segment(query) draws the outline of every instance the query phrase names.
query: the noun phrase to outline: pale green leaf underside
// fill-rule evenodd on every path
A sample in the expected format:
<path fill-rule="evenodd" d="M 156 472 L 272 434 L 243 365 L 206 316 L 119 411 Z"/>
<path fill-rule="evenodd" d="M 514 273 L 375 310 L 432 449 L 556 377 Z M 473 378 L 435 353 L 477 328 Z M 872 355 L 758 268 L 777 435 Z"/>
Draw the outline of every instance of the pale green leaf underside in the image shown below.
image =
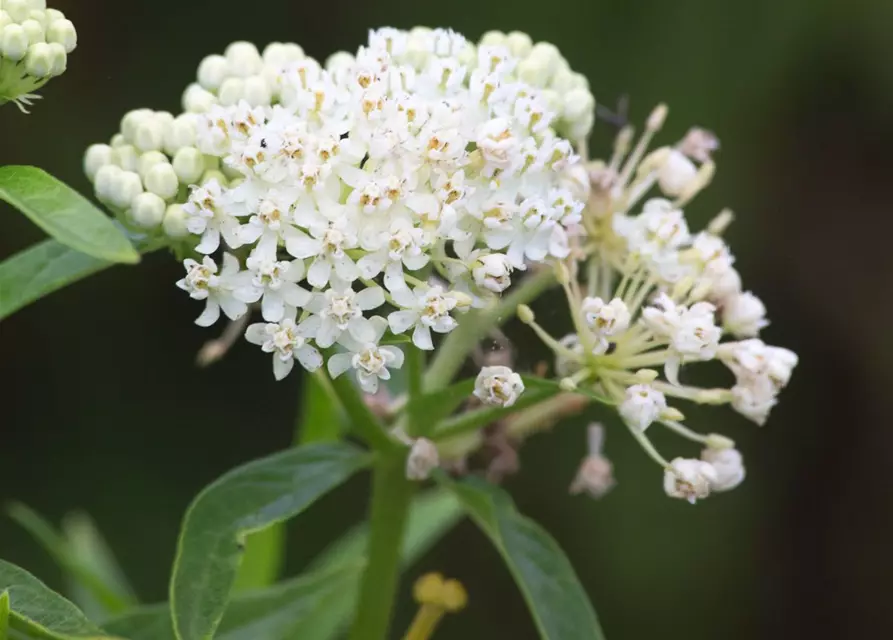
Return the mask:
<path fill-rule="evenodd" d="M 26 571 L 12 564 L 0 560 L 0 593 L 4 592 L 8 593 L 8 625 L 11 630 L 20 632 L 26 636 L 48 640 L 92 639 L 96 640 L 109 637 L 102 630 L 88 620 L 74 604 L 50 589 L 38 579 Z"/>
<path fill-rule="evenodd" d="M 603 634 L 592 606 L 569 561 L 553 538 L 538 525 L 518 512 L 509 495 L 499 488 L 476 478 L 471 478 L 460 482 L 445 481 L 454 491 L 471 517 L 493 542 L 506 563 L 525 599 L 541 638 L 545 640 L 603 640 Z"/>
<path fill-rule="evenodd" d="M 171 609 L 177 636 L 182 640 L 197 640 L 211 638 L 224 612 L 237 572 L 246 535 L 297 515 L 321 496 L 340 484 L 369 463 L 371 455 L 353 446 L 344 443 L 314 445 L 286 451 L 247 464 L 228 473 L 201 492 L 187 511 L 181 531 L 171 584 Z"/>
<path fill-rule="evenodd" d="M 61 243 L 81 252 L 106 261 L 136 264 L 141 258 L 125 234 L 111 219 L 84 197 L 60 181 L 39 168 L 27 166 L 0 166 L 0 198 L 20 211 L 52 237 Z"/>

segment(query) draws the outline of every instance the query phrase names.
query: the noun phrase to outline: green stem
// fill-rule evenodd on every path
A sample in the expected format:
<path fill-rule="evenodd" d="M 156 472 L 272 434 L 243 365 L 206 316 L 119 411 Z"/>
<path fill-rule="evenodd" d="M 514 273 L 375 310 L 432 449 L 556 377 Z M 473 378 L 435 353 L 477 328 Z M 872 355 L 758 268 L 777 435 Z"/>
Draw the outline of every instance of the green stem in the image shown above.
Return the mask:
<path fill-rule="evenodd" d="M 350 634 L 350 640 L 383 640 L 387 639 L 398 583 L 400 554 L 410 501 L 416 485 L 405 478 L 405 453 L 401 453 L 381 454 L 374 468 L 371 504 L 369 543 L 367 553 L 368 562 L 363 575 L 360 590 L 358 610 Z"/>
<path fill-rule="evenodd" d="M 446 440 L 470 432 L 476 431 L 500 419 L 533 406 L 557 394 L 557 390 L 543 390 L 529 391 L 521 396 L 512 407 L 485 407 L 460 414 L 452 418 L 447 419 L 440 423 L 433 435 L 435 441 Z"/>
<path fill-rule="evenodd" d="M 348 417 L 352 429 L 370 446 L 377 451 L 386 452 L 393 452 L 402 450 L 403 446 L 389 435 L 384 428 L 365 403 L 359 392 L 345 374 L 332 381 L 332 388 L 337 395 Z"/>
<path fill-rule="evenodd" d="M 448 335 L 440 347 L 424 378 L 424 388 L 428 391 L 435 391 L 447 385 L 461 368 L 468 356 L 475 346 L 495 328 L 502 325 L 515 315 L 518 305 L 529 303 L 554 284 L 555 278 L 551 269 L 544 269 L 528 277 L 509 294 L 491 308 L 470 312 L 460 320 L 458 327 Z"/>

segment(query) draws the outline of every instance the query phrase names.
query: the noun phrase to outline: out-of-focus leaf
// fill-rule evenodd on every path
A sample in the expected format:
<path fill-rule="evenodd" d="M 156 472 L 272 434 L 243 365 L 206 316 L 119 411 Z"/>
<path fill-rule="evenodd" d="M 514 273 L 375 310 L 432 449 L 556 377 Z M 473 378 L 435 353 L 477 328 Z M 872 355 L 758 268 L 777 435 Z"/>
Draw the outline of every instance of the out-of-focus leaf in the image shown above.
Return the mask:
<path fill-rule="evenodd" d="M 553 538 L 538 525 L 518 512 L 510 496 L 500 488 L 476 478 L 470 478 L 460 482 L 444 481 L 453 490 L 467 512 L 490 539 L 502 556 L 523 595 L 542 640 L 603 640 L 603 635 L 594 610 L 568 559 Z"/>
<path fill-rule="evenodd" d="M 182 640 L 211 639 L 224 613 L 236 575 L 246 535 L 294 516 L 370 462 L 370 454 L 346 443 L 313 445 L 285 451 L 244 465 L 224 475 L 200 493 L 187 511 L 181 531 L 171 584 L 171 609 L 178 638 Z"/>
<path fill-rule="evenodd" d="M 135 596 L 110 552 L 92 522 L 80 515 L 75 525 L 69 524 L 70 530 L 75 536 L 62 536 L 41 516 L 23 504 L 13 503 L 8 508 L 9 516 L 28 531 L 58 563 L 72 583 L 78 587 L 74 595 L 82 596 L 74 598 L 80 607 L 97 618 L 122 612 L 138 603 Z"/>
<path fill-rule="evenodd" d="M 358 580 L 363 567 L 363 561 L 354 562 L 300 576 L 261 590 L 241 594 L 233 598 L 215 634 L 215 640 L 288 640 L 292 638 L 305 638 L 303 627 L 314 624 L 318 615 L 326 616 L 328 607 L 339 607 L 345 589 L 350 589 Z M 108 622 L 106 626 L 108 631 L 131 640 L 175 640 L 169 607 L 164 604 L 139 608 Z"/>
<path fill-rule="evenodd" d="M 0 198 L 20 211 L 52 237 L 66 246 L 101 260 L 131 264 L 139 262 L 140 257 L 125 234 L 111 219 L 84 197 L 62 182 L 37 167 L 25 166 L 2 166 L 0 170 Z"/>
<path fill-rule="evenodd" d="M 8 599 L 8 630 L 30 637 L 48 640 L 61 640 L 84 639 L 100 640 L 109 636 L 87 618 L 75 605 L 50 589 L 38 579 L 26 571 L 12 564 L 0 560 L 0 593 L 6 592 Z"/>

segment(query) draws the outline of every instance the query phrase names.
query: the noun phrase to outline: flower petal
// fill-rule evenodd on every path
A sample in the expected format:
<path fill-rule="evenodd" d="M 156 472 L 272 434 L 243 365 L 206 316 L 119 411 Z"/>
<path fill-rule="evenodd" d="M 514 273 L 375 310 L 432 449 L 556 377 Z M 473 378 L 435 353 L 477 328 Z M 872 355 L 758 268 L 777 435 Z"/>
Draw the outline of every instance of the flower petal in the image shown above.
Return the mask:
<path fill-rule="evenodd" d="M 330 356 L 327 365 L 328 372 L 332 378 L 336 378 L 341 375 L 346 371 L 351 368 L 351 362 L 352 358 L 351 354 L 343 353 L 340 353 Z"/>

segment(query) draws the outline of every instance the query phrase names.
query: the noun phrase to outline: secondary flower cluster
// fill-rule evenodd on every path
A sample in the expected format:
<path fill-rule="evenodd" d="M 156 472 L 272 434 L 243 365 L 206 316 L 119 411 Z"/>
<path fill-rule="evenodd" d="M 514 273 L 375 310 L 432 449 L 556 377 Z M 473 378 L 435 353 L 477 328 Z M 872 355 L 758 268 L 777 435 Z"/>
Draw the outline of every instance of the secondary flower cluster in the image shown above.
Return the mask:
<path fill-rule="evenodd" d="M 709 154 L 718 146 L 715 137 L 695 128 L 678 145 L 647 152 L 650 139 L 663 123 L 667 109 L 660 107 L 650 116 L 644 135 L 630 152 L 631 130 L 621 130 L 610 162 L 590 162 L 591 193 L 581 223 L 584 230 L 568 259 L 558 265 L 558 276 L 567 298 L 576 331 L 557 341 L 536 323 L 532 311 L 522 306 L 519 314 L 556 354 L 556 369 L 566 390 L 590 390 L 617 406 L 619 414 L 649 454 L 666 469 L 665 489 L 669 495 L 693 500 L 736 486 L 745 477 L 741 458 L 729 439 L 716 435 L 702 436 L 683 426 L 683 413 L 668 404 L 668 397 L 708 404 L 725 404 L 762 426 L 797 363 L 797 355 L 786 349 L 767 345 L 756 336 L 767 324 L 765 307 L 756 296 L 744 290 L 730 250 L 720 236 L 731 220 L 730 212 L 722 212 L 703 232 L 691 233 L 682 209 L 709 181 L 715 168 Z M 653 447 L 644 432 L 657 421 L 686 438 L 707 445 L 701 460 L 678 458 L 668 463 Z M 723 362 L 735 378 L 729 388 L 705 389 L 680 383 L 680 369 L 687 363 L 713 361 Z M 637 214 L 632 212 L 655 186 L 663 196 L 646 200 Z M 654 367 L 663 368 L 663 382 Z M 722 343 L 723 334 L 735 339 Z"/>
<path fill-rule="evenodd" d="M 55 76 L 61 75 L 67 68 L 67 55 L 76 48 L 77 36 L 73 23 L 66 19 L 61 11 L 46 8 L 46 0 L 4 0 L 0 5 L 0 104 L 13 101 L 25 114 L 32 101 L 40 97 L 32 94 Z"/>

